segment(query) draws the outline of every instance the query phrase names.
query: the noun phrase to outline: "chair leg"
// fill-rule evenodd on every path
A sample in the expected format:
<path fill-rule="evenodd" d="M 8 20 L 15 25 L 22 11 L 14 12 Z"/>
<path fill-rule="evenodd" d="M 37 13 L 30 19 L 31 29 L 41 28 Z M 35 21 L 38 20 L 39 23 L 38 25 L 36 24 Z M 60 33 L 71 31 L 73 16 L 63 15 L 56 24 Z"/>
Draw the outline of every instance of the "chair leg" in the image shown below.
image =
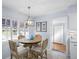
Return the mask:
<path fill-rule="evenodd" d="M 34 59 L 38 59 L 38 54 L 34 54 Z"/>
<path fill-rule="evenodd" d="M 10 58 L 12 59 L 12 53 Z"/>
<path fill-rule="evenodd" d="M 41 56 L 41 59 L 43 58 L 42 54 Z"/>
<path fill-rule="evenodd" d="M 47 49 L 45 52 L 46 58 L 47 59 Z"/>
<path fill-rule="evenodd" d="M 38 59 L 38 55 L 36 55 L 36 59 Z"/>
<path fill-rule="evenodd" d="M 21 58 L 17 56 L 16 59 L 20 59 Z"/>
<path fill-rule="evenodd" d="M 23 55 L 22 57 L 19 58 L 23 59 Z"/>
<path fill-rule="evenodd" d="M 38 59 L 38 53 L 32 51 L 32 56 L 34 59 Z"/>

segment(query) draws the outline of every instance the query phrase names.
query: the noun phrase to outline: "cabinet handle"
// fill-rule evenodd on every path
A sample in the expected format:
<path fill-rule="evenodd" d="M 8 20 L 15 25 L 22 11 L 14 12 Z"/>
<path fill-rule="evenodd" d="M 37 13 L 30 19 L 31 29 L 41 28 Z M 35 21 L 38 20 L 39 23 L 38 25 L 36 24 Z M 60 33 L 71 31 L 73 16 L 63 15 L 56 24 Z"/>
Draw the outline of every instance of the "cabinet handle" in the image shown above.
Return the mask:
<path fill-rule="evenodd" d="M 70 43 L 78 43 L 76 42 L 70 41 L 72 42 Z"/>
<path fill-rule="evenodd" d="M 73 45 L 76 46 L 78 45 Z"/>

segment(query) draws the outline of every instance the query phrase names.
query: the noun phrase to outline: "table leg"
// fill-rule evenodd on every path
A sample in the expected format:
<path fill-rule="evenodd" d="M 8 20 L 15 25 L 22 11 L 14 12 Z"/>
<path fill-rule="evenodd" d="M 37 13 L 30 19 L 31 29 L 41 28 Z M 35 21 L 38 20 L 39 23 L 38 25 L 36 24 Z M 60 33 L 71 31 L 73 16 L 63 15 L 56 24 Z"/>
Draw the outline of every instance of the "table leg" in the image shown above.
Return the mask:
<path fill-rule="evenodd" d="M 28 59 L 32 59 L 32 50 L 31 52 L 32 45 L 30 45 L 29 48 L 28 55 Z"/>

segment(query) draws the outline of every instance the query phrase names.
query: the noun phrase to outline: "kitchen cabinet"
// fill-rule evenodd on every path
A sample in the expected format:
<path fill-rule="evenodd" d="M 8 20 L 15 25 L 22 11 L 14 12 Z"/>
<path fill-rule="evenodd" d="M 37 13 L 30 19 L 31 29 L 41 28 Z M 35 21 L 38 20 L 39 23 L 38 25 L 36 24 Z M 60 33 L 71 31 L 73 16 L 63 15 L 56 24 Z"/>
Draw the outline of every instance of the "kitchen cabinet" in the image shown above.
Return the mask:
<path fill-rule="evenodd" d="M 77 42 L 74 40 L 70 40 L 70 59 L 77 59 Z"/>
<path fill-rule="evenodd" d="M 69 34 L 68 44 L 69 48 L 68 46 L 69 50 L 68 52 L 69 56 L 69 59 L 77 59 L 77 36 L 76 31 L 70 31 Z"/>

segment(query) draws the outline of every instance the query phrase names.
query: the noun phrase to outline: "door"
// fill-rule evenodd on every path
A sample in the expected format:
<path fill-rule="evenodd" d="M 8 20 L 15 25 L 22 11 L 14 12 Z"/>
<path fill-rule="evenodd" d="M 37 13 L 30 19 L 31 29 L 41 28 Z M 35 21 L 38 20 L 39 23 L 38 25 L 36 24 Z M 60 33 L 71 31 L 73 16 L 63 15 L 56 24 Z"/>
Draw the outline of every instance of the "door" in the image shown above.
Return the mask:
<path fill-rule="evenodd" d="M 55 24 L 53 27 L 53 49 L 61 52 L 66 52 L 66 47 L 64 43 L 65 42 L 64 39 L 64 35 L 65 37 L 64 32 L 64 27 L 65 27 L 63 23 L 58 23 L 60 24 Z"/>
<path fill-rule="evenodd" d="M 64 43 L 64 24 L 62 23 L 58 24 L 57 24 L 53 26 L 53 40 L 54 38 L 53 42 L 62 43 Z"/>

